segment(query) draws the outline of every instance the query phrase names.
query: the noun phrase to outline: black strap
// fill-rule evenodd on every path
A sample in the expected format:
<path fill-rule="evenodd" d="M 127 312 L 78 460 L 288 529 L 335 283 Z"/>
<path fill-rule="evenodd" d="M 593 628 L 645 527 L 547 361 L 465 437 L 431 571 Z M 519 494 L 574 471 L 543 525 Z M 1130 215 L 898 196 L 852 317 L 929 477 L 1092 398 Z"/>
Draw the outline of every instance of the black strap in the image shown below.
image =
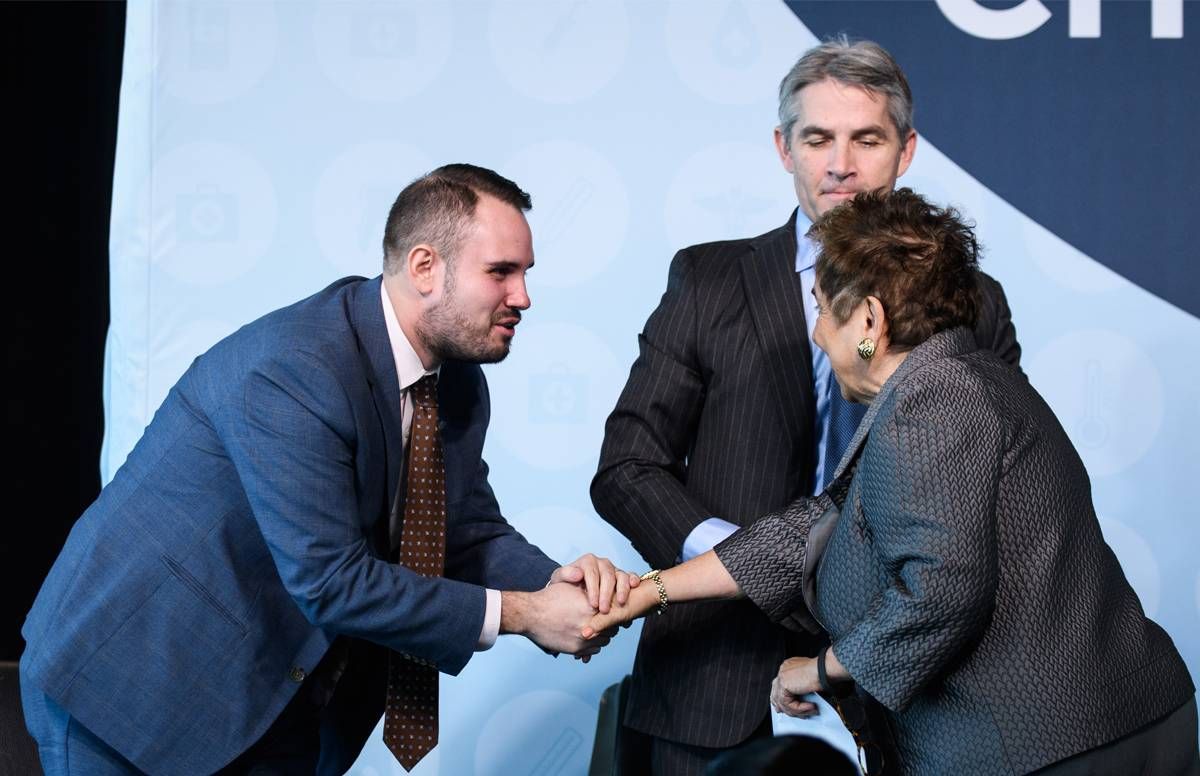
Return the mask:
<path fill-rule="evenodd" d="M 834 682 L 828 677 L 826 663 L 828 651 L 831 647 L 827 644 L 819 651 L 816 659 L 819 684 L 822 692 L 832 697 L 843 698 L 853 694 L 854 684 L 852 680 Z"/>
<path fill-rule="evenodd" d="M 834 695 L 834 691 L 828 679 L 826 664 L 826 655 L 829 647 L 828 645 L 821 648 L 817 656 L 817 668 L 819 684 L 822 691 L 827 694 Z"/>

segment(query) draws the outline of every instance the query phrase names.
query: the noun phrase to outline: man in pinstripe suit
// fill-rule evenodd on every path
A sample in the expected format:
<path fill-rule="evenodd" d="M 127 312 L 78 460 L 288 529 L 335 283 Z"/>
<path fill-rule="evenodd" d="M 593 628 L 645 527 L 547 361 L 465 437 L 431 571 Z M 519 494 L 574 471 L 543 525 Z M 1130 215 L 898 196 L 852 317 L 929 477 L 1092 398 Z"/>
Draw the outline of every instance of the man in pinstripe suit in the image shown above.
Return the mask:
<path fill-rule="evenodd" d="M 799 207 L 786 225 L 757 237 L 692 246 L 677 253 L 670 267 L 667 289 L 640 336 L 640 353 L 606 429 L 599 467 L 590 491 L 597 512 L 624 534 L 654 569 L 669 566 L 698 554 L 758 517 L 823 488 L 864 410 L 842 400 L 824 354 L 812 346 L 812 268 L 816 253 L 805 233 L 816 218 L 858 192 L 892 187 L 911 162 L 915 148 L 911 94 L 903 72 L 887 52 L 874 43 L 841 38 L 811 49 L 794 65 L 780 85 L 780 122 L 774 138 L 784 169 L 793 176 Z M 816 654 L 816 639 L 777 626 L 743 600 L 672 608 L 644 623 L 624 725 L 651 737 L 652 771 L 661 775 L 699 774 L 720 752 L 771 732 L 767 693 L 781 661 L 792 654 Z M 980 317 L 976 340 L 1017 366 L 1020 353 L 1004 293 L 994 279 L 980 274 Z"/>

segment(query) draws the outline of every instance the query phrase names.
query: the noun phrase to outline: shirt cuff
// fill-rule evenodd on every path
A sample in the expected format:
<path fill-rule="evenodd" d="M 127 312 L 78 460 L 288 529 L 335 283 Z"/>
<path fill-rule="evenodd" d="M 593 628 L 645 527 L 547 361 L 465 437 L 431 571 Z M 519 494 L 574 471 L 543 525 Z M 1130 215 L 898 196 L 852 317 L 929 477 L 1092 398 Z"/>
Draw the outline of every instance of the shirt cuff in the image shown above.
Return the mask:
<path fill-rule="evenodd" d="M 739 530 L 739 526 L 717 517 L 712 517 L 697 525 L 685 539 L 680 557 L 681 562 L 685 562 L 711 549 L 717 544 Z"/>
<path fill-rule="evenodd" d="M 486 651 L 494 645 L 498 635 L 501 617 L 501 592 L 491 589 L 485 589 L 486 598 L 484 622 L 475 651 Z"/>

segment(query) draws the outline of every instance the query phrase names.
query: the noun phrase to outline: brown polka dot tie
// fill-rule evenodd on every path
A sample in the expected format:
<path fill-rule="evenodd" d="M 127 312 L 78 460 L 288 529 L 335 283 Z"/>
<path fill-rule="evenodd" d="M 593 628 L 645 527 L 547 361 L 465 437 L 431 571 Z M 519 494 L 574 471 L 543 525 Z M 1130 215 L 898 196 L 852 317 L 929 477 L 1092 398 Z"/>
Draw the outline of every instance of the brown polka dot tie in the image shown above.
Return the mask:
<path fill-rule="evenodd" d="M 427 375 L 408 390 L 414 409 L 407 455 L 407 482 L 398 562 L 413 571 L 426 576 L 439 576 L 443 574 L 445 549 L 445 479 L 443 455 L 438 429 L 436 375 Z M 393 652 L 390 657 L 388 690 L 384 729 L 385 744 L 405 769 L 410 771 L 438 742 L 438 672 L 433 665 L 418 658 Z"/>

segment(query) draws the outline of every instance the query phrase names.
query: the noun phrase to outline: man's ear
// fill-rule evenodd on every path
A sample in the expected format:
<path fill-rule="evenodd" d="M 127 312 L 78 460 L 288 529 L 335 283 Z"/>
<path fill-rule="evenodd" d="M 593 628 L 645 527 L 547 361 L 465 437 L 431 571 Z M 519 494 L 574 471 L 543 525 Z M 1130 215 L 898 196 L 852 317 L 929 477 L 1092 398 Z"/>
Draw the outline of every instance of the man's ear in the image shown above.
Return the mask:
<path fill-rule="evenodd" d="M 901 151 L 897 173 L 897 178 L 905 174 L 913 159 L 917 142 L 917 133 L 910 129 L 908 136 L 904 140 Z"/>
<path fill-rule="evenodd" d="M 788 146 L 787 139 L 783 133 L 782 127 L 777 126 L 774 131 L 774 142 L 781 162 L 785 170 L 789 173 L 794 173 L 794 164 L 790 154 L 790 150 Z"/>
<path fill-rule="evenodd" d="M 405 270 L 409 280 L 414 289 L 423 295 L 431 294 L 436 286 L 437 268 L 441 261 L 440 257 L 435 248 L 428 244 L 418 244 L 410 249 L 406 257 Z"/>

